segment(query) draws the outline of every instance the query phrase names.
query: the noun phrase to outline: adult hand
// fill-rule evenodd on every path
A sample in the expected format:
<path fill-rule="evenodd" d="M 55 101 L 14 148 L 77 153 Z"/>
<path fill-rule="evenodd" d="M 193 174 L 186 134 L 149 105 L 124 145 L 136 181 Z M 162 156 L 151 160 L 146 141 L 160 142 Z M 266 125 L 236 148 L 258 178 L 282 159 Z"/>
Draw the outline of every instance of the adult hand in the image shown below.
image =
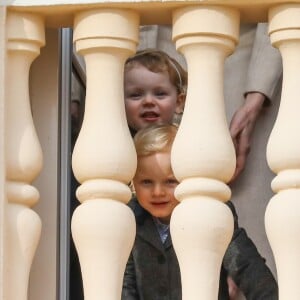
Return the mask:
<path fill-rule="evenodd" d="M 245 166 L 247 157 L 250 151 L 251 141 L 251 136 L 253 132 L 255 125 L 257 119 L 262 108 L 264 102 L 266 98 L 264 94 L 257 92 L 252 92 L 247 94 L 244 104 L 236 111 L 232 118 L 230 125 L 230 133 L 233 140 L 234 145 L 236 153 L 236 169 L 234 174 L 230 182 L 234 181 L 242 171 Z"/>

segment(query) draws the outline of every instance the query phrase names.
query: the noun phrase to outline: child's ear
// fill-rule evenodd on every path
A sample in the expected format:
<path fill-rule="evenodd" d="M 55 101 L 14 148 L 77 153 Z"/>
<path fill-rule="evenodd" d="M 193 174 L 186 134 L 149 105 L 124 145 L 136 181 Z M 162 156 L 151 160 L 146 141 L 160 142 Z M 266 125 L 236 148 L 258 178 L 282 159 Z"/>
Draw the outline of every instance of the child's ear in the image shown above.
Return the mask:
<path fill-rule="evenodd" d="M 184 110 L 185 101 L 186 95 L 184 93 L 180 93 L 177 97 L 176 108 L 175 112 L 178 114 L 182 114 Z"/>

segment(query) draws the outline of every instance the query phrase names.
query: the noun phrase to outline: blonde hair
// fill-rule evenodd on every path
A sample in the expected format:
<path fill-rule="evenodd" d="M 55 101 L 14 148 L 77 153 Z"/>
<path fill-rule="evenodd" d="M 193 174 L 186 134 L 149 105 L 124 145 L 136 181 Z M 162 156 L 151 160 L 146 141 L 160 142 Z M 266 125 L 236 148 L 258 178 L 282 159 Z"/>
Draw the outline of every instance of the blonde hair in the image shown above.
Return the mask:
<path fill-rule="evenodd" d="M 158 152 L 165 152 L 170 151 L 177 132 L 178 126 L 174 124 L 169 125 L 158 125 L 147 127 L 138 131 L 134 138 L 134 143 L 136 148 L 137 156 L 146 156 L 154 154 Z"/>
<path fill-rule="evenodd" d="M 171 57 L 166 53 L 162 51 L 153 49 L 144 49 L 146 50 L 139 51 L 134 55 L 128 58 L 125 63 L 125 71 L 131 70 L 133 68 L 138 64 L 143 66 L 152 72 L 157 73 L 166 71 L 169 75 L 171 83 L 176 87 L 178 94 L 186 94 L 187 84 L 187 73 L 184 69 L 176 60 Z"/>

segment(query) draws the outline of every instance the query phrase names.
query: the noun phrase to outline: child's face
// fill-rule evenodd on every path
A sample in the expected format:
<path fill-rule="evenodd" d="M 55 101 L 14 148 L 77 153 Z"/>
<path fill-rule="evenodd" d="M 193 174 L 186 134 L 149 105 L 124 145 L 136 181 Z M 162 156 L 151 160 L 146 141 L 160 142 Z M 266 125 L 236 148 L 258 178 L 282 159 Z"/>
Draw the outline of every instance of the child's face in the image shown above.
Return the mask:
<path fill-rule="evenodd" d="M 133 180 L 135 190 L 139 204 L 153 216 L 159 218 L 161 222 L 169 223 L 171 215 L 173 210 L 179 202 L 176 199 L 174 195 L 174 191 L 178 183 L 171 169 L 170 152 L 159 152 L 148 156 L 138 157 L 138 164 L 136 174 Z"/>
<path fill-rule="evenodd" d="M 170 82 L 169 74 L 166 72 L 155 73 L 150 71 L 142 65 L 138 65 L 125 72 L 124 84 L 125 100 L 125 105 L 128 124 L 132 129 L 139 130 L 150 125 L 157 124 L 171 124 L 175 113 L 181 113 L 183 109 L 184 95 L 178 95 L 176 87 Z"/>

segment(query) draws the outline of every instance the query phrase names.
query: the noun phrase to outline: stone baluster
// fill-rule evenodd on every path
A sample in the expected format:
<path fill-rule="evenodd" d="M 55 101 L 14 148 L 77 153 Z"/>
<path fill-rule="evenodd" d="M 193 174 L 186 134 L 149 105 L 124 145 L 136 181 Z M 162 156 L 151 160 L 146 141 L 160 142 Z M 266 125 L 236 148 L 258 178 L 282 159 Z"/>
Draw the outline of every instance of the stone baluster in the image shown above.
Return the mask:
<path fill-rule="evenodd" d="M 136 167 L 136 154 L 126 120 L 123 89 L 123 68 L 126 58 L 134 53 L 138 42 L 139 16 L 133 11 L 117 9 L 100 9 L 81 12 L 75 16 L 74 31 L 74 40 L 77 52 L 83 56 L 86 64 L 87 86 L 84 118 L 81 130 L 73 151 L 72 164 L 75 176 L 81 184 L 76 193 L 81 204 L 75 211 L 72 218 L 72 234 L 79 257 L 82 272 L 85 300 L 119 300 L 121 296 L 122 282 L 126 264 L 134 241 L 136 229 L 134 215 L 126 205 L 132 196 L 128 184 L 134 174 Z"/>
<path fill-rule="evenodd" d="M 274 127 L 270 136 L 267 148 L 267 158 L 270 169 L 278 175 L 273 180 L 271 185 L 273 190 L 276 194 L 271 199 L 267 207 L 265 217 L 265 223 L 267 235 L 273 252 L 276 264 L 279 286 L 279 299 L 300 299 L 300 287 L 299 283 L 300 271 L 300 103 L 299 99 L 300 73 L 300 4 L 287 4 L 272 8 L 269 12 L 269 32 L 272 44 L 280 50 L 283 62 L 283 82 L 281 102 L 277 118 Z"/>
<path fill-rule="evenodd" d="M 4 275 L 5 280 L 4 289 L 5 299 L 14 300 L 23 300 L 27 299 L 29 275 L 32 262 L 40 236 L 41 228 L 41 222 L 39 216 L 30 208 L 38 202 L 40 192 L 30 184 L 37 177 L 42 167 L 42 152 L 34 126 L 31 111 L 29 95 L 29 72 L 32 62 L 40 54 L 40 48 L 45 43 L 43 19 L 39 16 L 27 13 L 8 12 L 6 25 L 7 43 L 7 54 L 6 77 L 7 81 L 5 99 L 5 112 L 6 116 L 5 123 L 6 192 L 7 199 L 6 214 Z"/>
<path fill-rule="evenodd" d="M 175 208 L 171 220 L 171 235 L 180 265 L 182 282 L 182 299 L 187 300 L 203 299 L 208 300 L 216 300 L 218 296 L 220 270 L 223 257 L 233 233 L 233 219 L 231 211 L 224 203 L 230 199 L 231 191 L 226 184 L 233 175 L 235 168 L 235 152 L 229 132 L 225 114 L 223 94 L 223 72 L 224 60 L 234 49 L 239 36 L 239 13 L 235 10 L 219 7 L 193 6 L 188 8 L 178 9 L 173 14 L 173 39 L 176 43 L 176 47 L 186 57 L 189 75 L 188 90 L 185 109 L 182 121 L 172 149 L 172 164 L 175 175 L 181 181 L 176 190 L 176 196 L 181 203 Z"/>

